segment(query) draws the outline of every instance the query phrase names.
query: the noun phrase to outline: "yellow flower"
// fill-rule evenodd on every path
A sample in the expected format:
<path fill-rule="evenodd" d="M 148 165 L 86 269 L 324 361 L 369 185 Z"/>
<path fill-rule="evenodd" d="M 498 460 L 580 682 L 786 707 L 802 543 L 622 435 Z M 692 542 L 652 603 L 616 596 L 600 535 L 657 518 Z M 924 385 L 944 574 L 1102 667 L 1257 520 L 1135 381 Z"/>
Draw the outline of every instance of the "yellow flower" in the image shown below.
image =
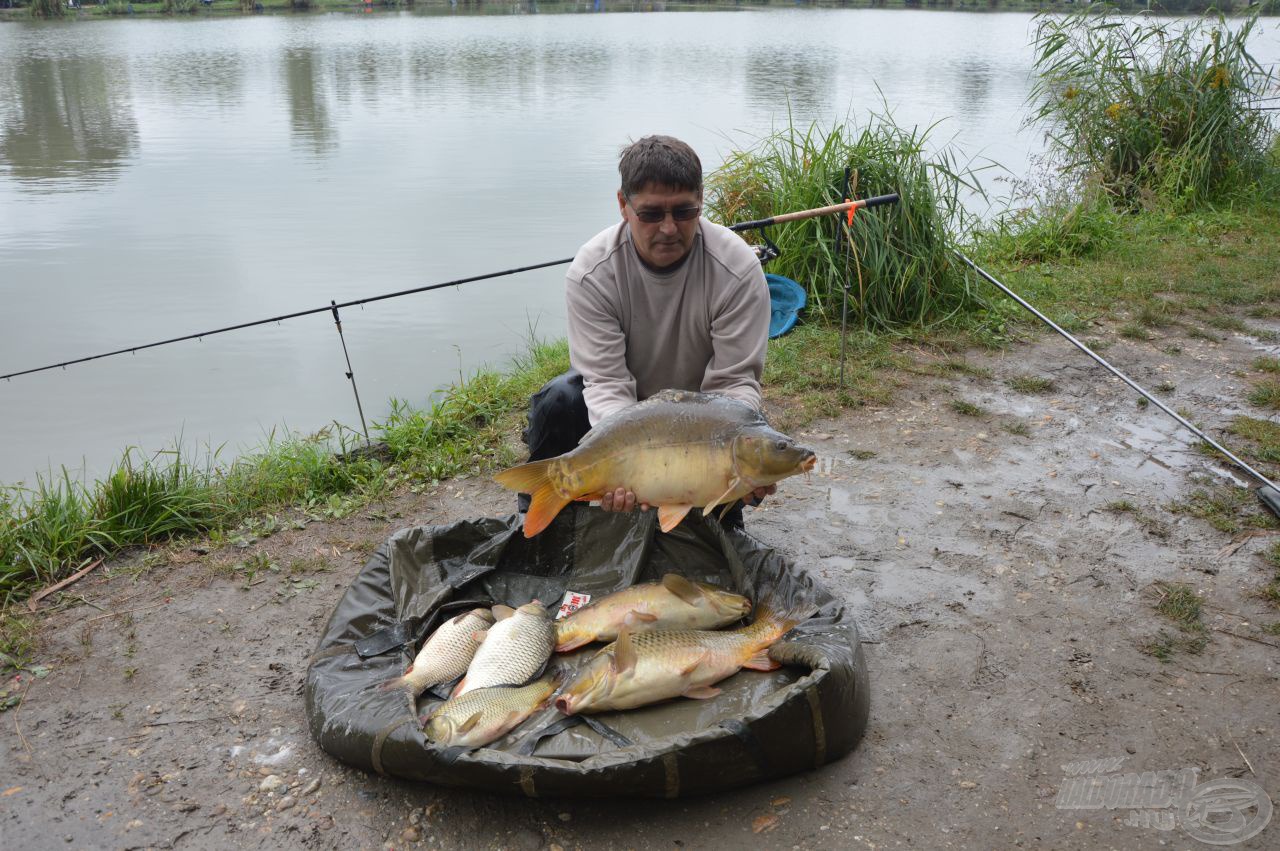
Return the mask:
<path fill-rule="evenodd" d="M 1230 81 L 1230 77 L 1223 65 L 1216 65 L 1209 81 L 1209 87 L 1216 89 L 1224 88 Z"/>
<path fill-rule="evenodd" d="M 1113 121 L 1117 120 L 1125 108 L 1121 103 L 1115 102 L 1108 106 L 1105 111 L 1107 116 Z"/>
<path fill-rule="evenodd" d="M 1073 86 L 1068 86 L 1063 93 L 1063 98 L 1067 100 L 1072 100 L 1080 94 L 1079 89 Z"/>

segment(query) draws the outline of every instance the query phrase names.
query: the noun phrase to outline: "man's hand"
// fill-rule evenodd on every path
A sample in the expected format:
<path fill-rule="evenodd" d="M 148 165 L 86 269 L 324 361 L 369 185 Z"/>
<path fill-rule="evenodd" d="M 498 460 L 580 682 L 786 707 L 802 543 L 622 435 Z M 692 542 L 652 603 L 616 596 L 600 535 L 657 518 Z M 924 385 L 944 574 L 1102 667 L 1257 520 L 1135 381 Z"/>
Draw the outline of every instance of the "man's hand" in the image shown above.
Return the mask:
<path fill-rule="evenodd" d="M 605 493 L 601 500 L 601 509 L 607 512 L 631 512 L 637 504 L 635 493 L 622 487 L 618 487 L 613 491 Z M 648 503 L 639 503 L 641 510 L 647 511 L 650 507 Z"/>
<path fill-rule="evenodd" d="M 777 484 L 773 484 L 763 487 L 757 488 L 745 496 L 743 500 L 744 504 L 752 507 L 756 507 L 763 501 L 766 496 L 776 493 L 777 489 Z"/>

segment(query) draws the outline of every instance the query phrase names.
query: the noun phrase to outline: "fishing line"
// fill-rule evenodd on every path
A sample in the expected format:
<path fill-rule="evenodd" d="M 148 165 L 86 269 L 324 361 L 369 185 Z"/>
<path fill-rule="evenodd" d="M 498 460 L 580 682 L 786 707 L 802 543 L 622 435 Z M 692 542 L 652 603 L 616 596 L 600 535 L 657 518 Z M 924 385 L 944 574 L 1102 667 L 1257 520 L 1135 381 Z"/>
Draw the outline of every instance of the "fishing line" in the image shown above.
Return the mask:
<path fill-rule="evenodd" d="M 1045 315 L 962 253 L 955 250 L 956 256 L 987 281 L 999 289 L 1040 320 L 1161 410 L 1263 484 L 1254 491 L 1257 496 L 1270 511 L 1280 517 L 1280 488 L 1269 479 L 1162 402 L 1157 398 Z"/>

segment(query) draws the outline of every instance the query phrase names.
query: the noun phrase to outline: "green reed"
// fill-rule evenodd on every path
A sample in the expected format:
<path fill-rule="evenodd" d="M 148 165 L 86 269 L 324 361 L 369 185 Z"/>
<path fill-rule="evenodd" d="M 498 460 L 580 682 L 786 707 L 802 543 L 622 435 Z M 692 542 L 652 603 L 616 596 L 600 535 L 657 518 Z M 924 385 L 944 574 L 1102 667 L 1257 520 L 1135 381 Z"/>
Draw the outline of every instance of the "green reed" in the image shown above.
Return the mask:
<path fill-rule="evenodd" d="M 707 182 L 707 204 L 710 216 L 726 224 L 830 205 L 844 200 L 845 169 L 850 169 L 851 197 L 861 198 L 897 192 L 901 197 L 899 204 L 856 213 L 851 228 L 843 216 L 826 216 L 770 227 L 766 234 L 781 250 L 781 257 L 771 262 L 767 270 L 799 281 L 809 292 L 808 315 L 830 322 L 841 318 L 841 290 L 848 282 L 852 320 L 872 330 L 927 324 L 974 302 L 970 278 L 951 256 L 959 235 L 967 227 L 960 199 L 964 191 L 979 191 L 973 172 L 959 167 L 948 149 L 932 154 L 926 150 L 929 129 L 902 129 L 883 116 L 861 128 L 839 123 L 826 130 L 815 124 L 804 130 L 791 123 L 745 150 L 733 152 Z M 853 249 L 845 254 L 846 238 Z"/>
<path fill-rule="evenodd" d="M 1125 17 L 1091 8 L 1067 16 L 1045 15 L 1038 18 L 1035 41 L 1037 78 L 1031 97 L 1034 105 L 1031 121 L 1049 125 L 1051 141 L 1069 174 L 1096 181 L 1120 209 L 1159 205 L 1177 211 L 1220 200 L 1254 187 L 1266 169 L 1267 151 L 1275 132 L 1259 103 L 1273 80 L 1272 72 L 1257 62 L 1246 47 L 1258 24 L 1256 15 L 1245 18 L 1232 30 L 1224 19 L 1160 21 L 1141 16 Z"/>

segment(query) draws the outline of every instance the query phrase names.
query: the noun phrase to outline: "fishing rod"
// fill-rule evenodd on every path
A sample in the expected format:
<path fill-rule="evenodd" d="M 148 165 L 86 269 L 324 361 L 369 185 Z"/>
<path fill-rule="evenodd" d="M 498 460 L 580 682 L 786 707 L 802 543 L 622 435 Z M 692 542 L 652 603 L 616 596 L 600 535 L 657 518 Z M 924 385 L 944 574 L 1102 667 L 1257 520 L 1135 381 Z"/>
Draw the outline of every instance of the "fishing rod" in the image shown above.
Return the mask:
<path fill-rule="evenodd" d="M 573 258 L 567 258 L 439 283 L 426 285 L 370 297 L 338 303 L 331 302 L 323 306 L 218 328 L 209 331 L 194 333 L 150 343 L 132 346 L 108 352 L 77 358 L 45 366 L 0 375 L 0 379 L 6 380 L 25 375 L 61 368 L 98 359 L 136 352 L 156 347 L 205 337 L 325 312 L 332 312 L 337 323 L 337 311 L 344 308 L 359 306 L 393 298 L 484 280 L 571 263 Z"/>
<path fill-rule="evenodd" d="M 763 233 L 764 228 L 772 225 L 844 212 L 851 227 L 856 210 L 898 203 L 901 197 L 897 192 L 884 195 L 856 200 L 851 200 L 818 208 L 781 214 L 764 219 L 745 222 L 730 226 L 730 230 L 738 232 L 751 229 L 760 229 L 765 243 L 763 248 L 757 246 L 757 253 L 763 263 L 778 256 L 780 251 Z M 846 278 L 842 290 L 841 331 L 841 345 L 839 379 L 839 387 L 844 388 L 845 365 L 846 361 L 848 304 L 850 285 L 848 270 L 851 261 L 853 249 L 851 237 L 846 228 L 841 228 L 839 234 L 845 258 Z M 852 194 L 850 182 L 852 171 L 846 167 L 844 178 L 844 192 L 846 196 Z"/>
<path fill-rule="evenodd" d="M 999 289 L 1049 327 L 1183 426 L 1223 455 L 1262 484 L 1255 489 L 1255 494 L 1268 510 L 1280 518 L 1280 488 L 1273 482 L 1162 402 L 1086 345 L 1053 321 L 961 252 L 955 251 L 956 256 L 985 280 Z"/>

